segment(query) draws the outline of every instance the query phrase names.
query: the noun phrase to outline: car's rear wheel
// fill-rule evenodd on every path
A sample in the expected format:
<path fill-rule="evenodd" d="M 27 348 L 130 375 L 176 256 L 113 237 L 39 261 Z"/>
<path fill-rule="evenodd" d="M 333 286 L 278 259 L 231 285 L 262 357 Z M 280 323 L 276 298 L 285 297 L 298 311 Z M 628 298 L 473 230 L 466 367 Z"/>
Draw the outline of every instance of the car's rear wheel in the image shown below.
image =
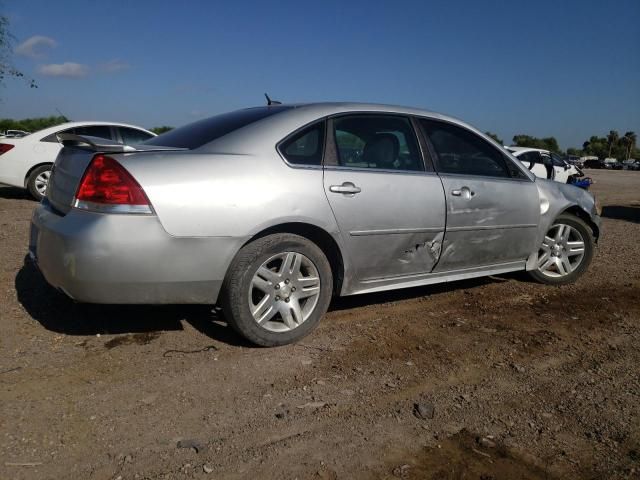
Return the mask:
<path fill-rule="evenodd" d="M 276 346 L 295 342 L 310 333 L 316 326 L 328 308 L 333 290 L 330 264 L 321 249 L 311 241 L 298 235 L 282 233 L 260 238 L 248 244 L 240 250 L 229 269 L 221 293 L 222 308 L 228 323 L 240 334 L 255 344 L 262 346 Z"/>
<path fill-rule="evenodd" d="M 592 260 L 594 249 L 594 241 L 591 229 L 586 223 L 576 216 L 568 214 L 562 214 L 554 222 L 545 235 L 543 242 L 538 251 L 537 268 L 529 272 L 531 276 L 542 283 L 559 285 L 573 282 L 584 273 Z"/>
<path fill-rule="evenodd" d="M 45 197 L 51 173 L 51 165 L 42 165 L 42 166 L 35 168 L 30 174 L 27 180 L 27 188 L 29 192 L 36 200 L 40 201 Z"/>

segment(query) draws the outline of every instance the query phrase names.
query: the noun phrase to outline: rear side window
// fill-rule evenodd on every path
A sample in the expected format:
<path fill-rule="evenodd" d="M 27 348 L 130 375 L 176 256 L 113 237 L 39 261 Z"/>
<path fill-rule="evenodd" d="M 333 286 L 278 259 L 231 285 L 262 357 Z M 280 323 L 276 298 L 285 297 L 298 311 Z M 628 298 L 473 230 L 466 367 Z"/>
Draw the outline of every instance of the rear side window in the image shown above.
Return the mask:
<path fill-rule="evenodd" d="M 240 110 L 219 115 L 202 120 L 177 128 L 146 141 L 144 144 L 171 147 L 193 149 L 198 148 L 223 136 L 267 117 L 287 110 L 292 107 L 280 106 L 272 106 L 268 107 L 259 107 Z"/>
<path fill-rule="evenodd" d="M 122 141 L 125 145 L 134 145 L 139 144 L 153 137 L 153 135 L 143 131 L 131 128 L 119 127 L 119 130 Z"/>
<path fill-rule="evenodd" d="M 77 127 L 66 132 L 82 136 L 90 136 L 102 138 L 107 139 L 113 139 L 110 126 L 106 125 L 96 125 L 92 126 Z"/>
<path fill-rule="evenodd" d="M 437 154 L 439 172 L 446 173 L 495 177 L 511 177 L 511 173 L 504 155 L 481 137 L 468 130 L 461 127 L 444 122 L 422 119 L 421 122 Z M 517 174 L 517 169 L 514 165 L 513 171 Z"/>
<path fill-rule="evenodd" d="M 289 163 L 295 165 L 303 165 L 320 166 L 322 162 L 324 141 L 325 139 L 325 122 L 323 121 L 306 128 L 281 144 L 279 149 L 282 154 Z"/>
<path fill-rule="evenodd" d="M 70 133 L 70 134 L 90 136 L 108 139 L 113 139 L 113 137 L 110 126 L 106 125 L 97 125 L 91 126 L 77 127 L 73 128 L 50 134 L 41 139 L 42 142 L 58 143 L 57 134 L 64 133 Z"/>

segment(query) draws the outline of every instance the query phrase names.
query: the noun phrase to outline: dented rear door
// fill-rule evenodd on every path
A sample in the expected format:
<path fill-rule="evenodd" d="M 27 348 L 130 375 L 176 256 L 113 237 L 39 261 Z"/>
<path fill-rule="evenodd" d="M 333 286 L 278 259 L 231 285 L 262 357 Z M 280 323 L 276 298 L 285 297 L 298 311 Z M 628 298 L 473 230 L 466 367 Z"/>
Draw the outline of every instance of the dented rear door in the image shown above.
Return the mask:
<path fill-rule="evenodd" d="M 324 176 L 325 191 L 338 224 L 352 263 L 355 267 L 358 280 L 367 280 L 431 272 L 438 259 L 445 226 L 445 205 L 442 184 L 438 176 L 432 173 L 397 173 L 349 170 L 327 167 Z"/>
<path fill-rule="evenodd" d="M 371 112 L 346 114 L 328 119 L 326 154 L 324 158 L 324 189 L 348 252 L 350 262 L 359 281 L 407 276 L 431 272 L 437 263 L 445 227 L 445 203 L 442 183 L 437 175 L 425 165 L 413 122 L 405 115 Z"/>

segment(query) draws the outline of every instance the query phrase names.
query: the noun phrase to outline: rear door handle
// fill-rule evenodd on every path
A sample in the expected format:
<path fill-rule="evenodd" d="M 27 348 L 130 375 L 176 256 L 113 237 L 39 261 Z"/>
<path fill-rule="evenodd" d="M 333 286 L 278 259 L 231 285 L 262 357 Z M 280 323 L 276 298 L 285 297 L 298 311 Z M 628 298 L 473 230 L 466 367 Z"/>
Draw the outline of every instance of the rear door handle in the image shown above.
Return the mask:
<path fill-rule="evenodd" d="M 451 191 L 451 195 L 454 196 L 463 197 L 463 198 L 468 200 L 472 198 L 475 194 L 469 187 L 465 186 L 459 189 L 455 189 Z"/>
<path fill-rule="evenodd" d="M 361 192 L 361 188 L 357 186 L 351 182 L 343 182 L 342 185 L 331 185 L 329 188 L 330 191 L 334 193 L 349 194 L 356 194 Z"/>

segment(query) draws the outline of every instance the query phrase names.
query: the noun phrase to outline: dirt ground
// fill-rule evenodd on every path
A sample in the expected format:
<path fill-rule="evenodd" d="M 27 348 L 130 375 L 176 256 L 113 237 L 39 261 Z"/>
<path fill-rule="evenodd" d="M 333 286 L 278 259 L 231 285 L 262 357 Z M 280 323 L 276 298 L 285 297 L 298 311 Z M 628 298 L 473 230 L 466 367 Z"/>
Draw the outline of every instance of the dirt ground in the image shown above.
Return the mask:
<path fill-rule="evenodd" d="M 0 187 L 0 479 L 209 479 L 481 479 L 640 478 L 640 171 L 587 171 L 598 182 L 592 187 L 603 206 L 603 233 L 591 270 L 575 286 L 551 287 L 529 282 L 524 275 L 510 275 L 336 300 L 317 330 L 299 344 L 275 349 L 256 349 L 243 342 L 207 307 L 88 307 L 75 304 L 49 287 L 26 259 L 29 219 L 35 204 L 18 189 Z"/>

